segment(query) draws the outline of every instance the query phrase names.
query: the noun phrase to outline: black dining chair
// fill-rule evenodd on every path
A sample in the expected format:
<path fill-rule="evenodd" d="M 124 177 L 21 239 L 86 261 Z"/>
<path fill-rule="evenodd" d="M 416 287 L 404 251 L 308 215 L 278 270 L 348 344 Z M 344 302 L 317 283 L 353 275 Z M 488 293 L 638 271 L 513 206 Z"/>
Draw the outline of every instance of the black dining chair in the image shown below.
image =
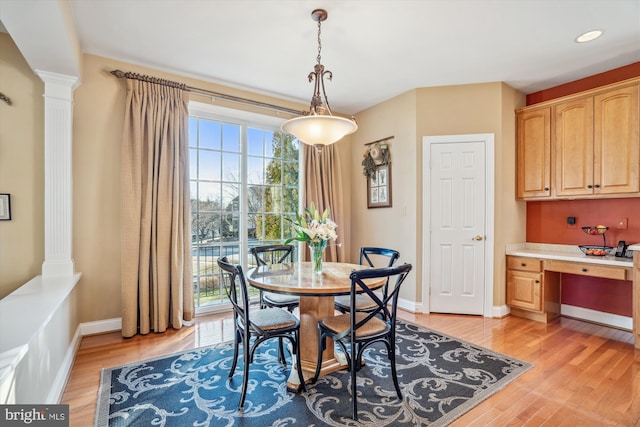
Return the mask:
<path fill-rule="evenodd" d="M 217 262 L 221 270 L 224 289 L 233 307 L 235 333 L 234 338 L 234 352 L 232 365 L 229 374 L 229 380 L 233 377 L 238 361 L 239 347 L 242 343 L 243 353 L 243 380 L 239 405 L 239 409 L 243 409 L 247 391 L 250 364 L 253 362 L 254 353 L 260 344 L 272 338 L 285 339 L 289 340 L 296 358 L 296 366 L 291 365 L 294 370 L 297 366 L 298 376 L 302 389 L 306 391 L 300 360 L 299 319 L 285 309 L 271 307 L 250 311 L 248 291 L 244 274 L 241 265 L 230 264 L 227 257 L 221 257 Z"/>
<path fill-rule="evenodd" d="M 294 250 L 294 245 L 264 245 L 251 248 L 249 252 L 253 255 L 257 267 L 273 264 L 278 264 L 286 262 L 293 262 Z M 268 292 L 260 290 L 260 303 L 262 307 L 273 307 L 284 308 L 291 312 L 299 305 L 300 300 L 298 296 Z"/>
<path fill-rule="evenodd" d="M 359 261 L 360 265 L 366 265 L 373 268 L 385 267 L 389 267 L 393 266 L 400 256 L 399 252 L 392 249 L 376 247 L 361 247 Z M 375 301 L 370 298 L 366 293 L 356 295 L 356 311 L 369 312 L 376 309 L 377 305 Z M 342 296 L 336 296 L 334 304 L 336 309 L 342 313 L 349 313 L 351 303 L 349 294 Z M 376 291 L 380 299 L 385 299 L 387 295 L 387 284 L 385 284 L 380 291 Z"/>
<path fill-rule="evenodd" d="M 292 263 L 294 259 L 294 245 L 264 245 L 251 248 L 250 253 L 254 256 L 255 262 L 257 267 L 273 264 L 279 264 L 287 262 Z M 299 306 L 300 300 L 299 296 L 265 291 L 260 289 L 260 304 L 262 308 L 269 307 L 283 308 L 293 313 L 294 309 Z M 279 339 L 279 346 L 278 361 L 286 365 L 286 360 L 283 355 L 284 353 L 282 339 Z"/>
<path fill-rule="evenodd" d="M 376 342 L 384 343 L 391 366 L 391 373 L 394 385 L 398 398 L 402 400 L 402 394 L 397 378 L 395 350 L 395 333 L 398 295 L 402 284 L 412 268 L 412 264 L 404 264 L 399 266 L 355 271 L 350 274 L 351 286 L 350 294 L 351 304 L 349 313 L 323 318 L 318 323 L 318 355 L 316 371 L 311 383 L 316 383 L 319 374 L 322 361 L 322 354 L 326 347 L 327 337 L 335 341 L 340 347 L 346 356 L 351 379 L 352 418 L 357 421 L 356 373 L 362 368 L 362 356 L 365 349 Z M 388 281 L 388 294 L 383 300 L 365 284 L 368 279 L 384 279 Z M 366 293 L 376 304 L 376 309 L 366 312 L 357 311 L 355 306 L 357 294 L 361 292 Z"/>

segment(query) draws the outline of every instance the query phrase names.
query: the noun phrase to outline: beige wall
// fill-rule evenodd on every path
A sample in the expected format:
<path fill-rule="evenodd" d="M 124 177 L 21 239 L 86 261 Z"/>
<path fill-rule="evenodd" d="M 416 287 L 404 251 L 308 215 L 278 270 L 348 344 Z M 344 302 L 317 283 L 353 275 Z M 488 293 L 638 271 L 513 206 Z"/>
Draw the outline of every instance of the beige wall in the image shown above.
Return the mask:
<path fill-rule="evenodd" d="M 354 222 L 352 238 L 352 252 L 362 245 L 377 244 L 399 248 L 402 261 L 413 263 L 415 267 L 413 279 L 403 290 L 402 297 L 418 303 L 422 302 L 422 270 L 421 266 L 423 233 L 422 226 L 422 136 L 437 135 L 495 133 L 495 220 L 494 305 L 505 304 L 504 244 L 508 242 L 524 241 L 524 205 L 515 202 L 515 122 L 514 109 L 524 105 L 524 96 L 501 82 L 416 89 L 384 102 L 357 115 L 362 130 L 353 136 L 352 176 L 354 180 L 352 203 Z M 393 208 L 367 209 L 365 184 L 360 165 L 365 142 L 392 135 L 396 136 L 391 142 L 393 198 Z"/>
<path fill-rule="evenodd" d="M 416 233 L 418 201 L 416 195 L 417 164 L 415 160 L 416 156 L 416 91 L 410 91 L 357 114 L 359 129 L 352 137 L 351 154 L 352 159 L 351 170 L 352 189 L 351 206 L 352 215 L 350 259 L 357 263 L 359 248 L 363 246 L 392 247 L 401 253 L 399 262 L 411 263 L 414 267 L 414 272 L 420 272 L 416 249 Z M 390 136 L 395 137 L 388 141 L 391 154 L 391 187 L 392 207 L 367 209 L 367 185 L 361 164 L 367 143 Z M 410 275 L 401 290 L 401 297 L 416 302 L 416 283 L 419 273 Z"/>
<path fill-rule="evenodd" d="M 44 103 L 43 95 L 45 85 L 32 71 L 8 34 L 0 32 L 0 91 L 12 100 L 12 106 L 0 101 L 0 193 L 11 193 L 12 221 L 0 221 L 0 298 L 4 297 L 40 273 L 44 257 Z"/>

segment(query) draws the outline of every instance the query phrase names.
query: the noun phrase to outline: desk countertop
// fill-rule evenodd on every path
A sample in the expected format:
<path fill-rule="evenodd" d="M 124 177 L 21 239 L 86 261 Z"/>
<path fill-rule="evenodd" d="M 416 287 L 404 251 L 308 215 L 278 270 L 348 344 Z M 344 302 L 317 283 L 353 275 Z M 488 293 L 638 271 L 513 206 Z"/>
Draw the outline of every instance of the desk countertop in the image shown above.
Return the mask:
<path fill-rule="evenodd" d="M 640 243 L 635 243 L 637 244 L 633 244 L 629 245 L 627 249 L 633 251 L 640 251 Z"/>
<path fill-rule="evenodd" d="M 530 243 L 521 243 L 507 244 L 506 249 L 506 255 L 530 257 L 579 262 L 629 268 L 633 267 L 633 260 L 630 258 L 623 258 L 612 256 L 589 256 L 582 253 L 578 246 L 574 245 L 545 244 L 537 243 Z M 634 244 L 632 250 L 640 250 L 640 244 Z"/>

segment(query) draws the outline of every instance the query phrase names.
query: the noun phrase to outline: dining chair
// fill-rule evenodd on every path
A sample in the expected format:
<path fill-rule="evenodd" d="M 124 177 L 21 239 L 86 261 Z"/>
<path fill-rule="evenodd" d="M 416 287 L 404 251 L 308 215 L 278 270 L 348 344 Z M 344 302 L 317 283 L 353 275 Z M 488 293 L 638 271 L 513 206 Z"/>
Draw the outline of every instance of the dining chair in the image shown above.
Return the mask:
<path fill-rule="evenodd" d="M 316 383 L 322 362 L 322 354 L 326 347 L 327 337 L 338 343 L 346 357 L 351 377 L 352 418 L 357 421 L 356 373 L 363 367 L 362 356 L 365 349 L 376 342 L 384 343 L 390 363 L 392 379 L 398 398 L 402 400 L 402 394 L 397 378 L 395 353 L 397 304 L 400 288 L 412 268 L 411 264 L 404 264 L 399 266 L 355 271 L 350 274 L 351 286 L 350 293 L 351 305 L 349 313 L 324 318 L 318 321 L 318 354 L 316 371 L 311 383 Z M 380 279 L 385 278 L 389 283 L 388 295 L 381 300 L 376 293 L 370 289 L 365 282 L 369 279 Z M 355 306 L 357 294 L 361 292 L 366 293 L 376 304 L 376 309 L 366 312 L 357 311 Z"/>
<path fill-rule="evenodd" d="M 373 268 L 380 267 L 389 267 L 393 266 L 400 256 L 399 252 L 392 249 L 376 247 L 361 247 L 360 251 L 359 264 L 368 266 Z M 376 309 L 377 303 L 364 293 L 356 296 L 356 311 L 369 312 Z M 336 296 L 334 303 L 335 309 L 343 313 L 349 313 L 351 303 L 349 294 L 348 295 Z M 385 284 L 381 290 L 376 292 L 381 299 L 385 299 L 387 295 L 387 284 Z"/>
<path fill-rule="evenodd" d="M 294 259 L 294 245 L 264 245 L 251 248 L 249 252 L 253 255 L 257 267 L 273 264 L 280 264 L 286 262 L 292 263 Z M 262 308 L 269 307 L 284 308 L 293 313 L 294 309 L 298 307 L 300 302 L 299 296 L 265 291 L 260 289 L 260 304 Z M 284 357 L 284 352 L 282 339 L 280 339 L 279 344 L 278 361 L 286 365 L 286 360 Z"/>
<path fill-rule="evenodd" d="M 243 380 L 240 400 L 238 408 L 242 410 L 246 397 L 249 374 L 249 367 L 252 362 L 256 350 L 260 344 L 272 338 L 288 339 L 292 346 L 292 352 L 295 356 L 296 365 L 292 364 L 292 369 L 297 369 L 299 379 L 302 389 L 306 391 L 300 360 L 299 319 L 290 312 L 282 308 L 268 307 L 250 311 L 248 291 L 245 277 L 241 266 L 230 263 L 227 257 L 221 257 L 217 262 L 221 270 L 224 289 L 233 307 L 235 333 L 234 334 L 234 352 L 232 365 L 229 374 L 229 380 L 233 377 L 237 364 L 240 344 L 242 344 L 243 352 Z"/>
<path fill-rule="evenodd" d="M 294 245 L 265 245 L 251 248 L 250 253 L 254 256 L 255 262 L 257 267 L 273 264 L 279 264 L 285 262 L 294 262 Z M 299 305 L 300 300 L 298 296 L 268 292 L 260 290 L 260 303 L 262 307 L 273 307 L 284 308 L 291 312 Z"/>

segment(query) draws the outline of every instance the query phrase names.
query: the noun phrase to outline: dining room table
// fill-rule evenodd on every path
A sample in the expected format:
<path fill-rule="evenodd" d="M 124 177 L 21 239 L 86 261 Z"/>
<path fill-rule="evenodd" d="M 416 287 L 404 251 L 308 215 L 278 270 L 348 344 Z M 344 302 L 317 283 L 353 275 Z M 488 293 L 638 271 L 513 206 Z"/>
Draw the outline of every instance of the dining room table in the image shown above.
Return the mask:
<path fill-rule="evenodd" d="M 301 367 L 294 367 L 291 371 L 287 384 L 288 389 L 295 391 L 300 389 L 299 379 L 295 370 L 301 368 L 306 382 L 312 378 L 316 370 L 318 350 L 318 320 L 335 315 L 334 296 L 350 294 L 351 288 L 350 274 L 354 271 L 371 267 L 356 264 L 335 262 L 323 262 L 321 273 L 313 272 L 312 262 L 295 262 L 293 263 L 271 264 L 250 269 L 246 276 L 248 281 L 253 287 L 266 291 L 285 294 L 296 295 L 300 297 L 299 311 L 300 327 L 300 351 Z M 346 359 L 343 355 L 335 353 L 332 339 L 328 340 L 322 359 L 321 376 L 346 368 Z M 366 284 L 373 290 L 381 288 L 386 283 L 386 278 L 365 279 Z"/>

